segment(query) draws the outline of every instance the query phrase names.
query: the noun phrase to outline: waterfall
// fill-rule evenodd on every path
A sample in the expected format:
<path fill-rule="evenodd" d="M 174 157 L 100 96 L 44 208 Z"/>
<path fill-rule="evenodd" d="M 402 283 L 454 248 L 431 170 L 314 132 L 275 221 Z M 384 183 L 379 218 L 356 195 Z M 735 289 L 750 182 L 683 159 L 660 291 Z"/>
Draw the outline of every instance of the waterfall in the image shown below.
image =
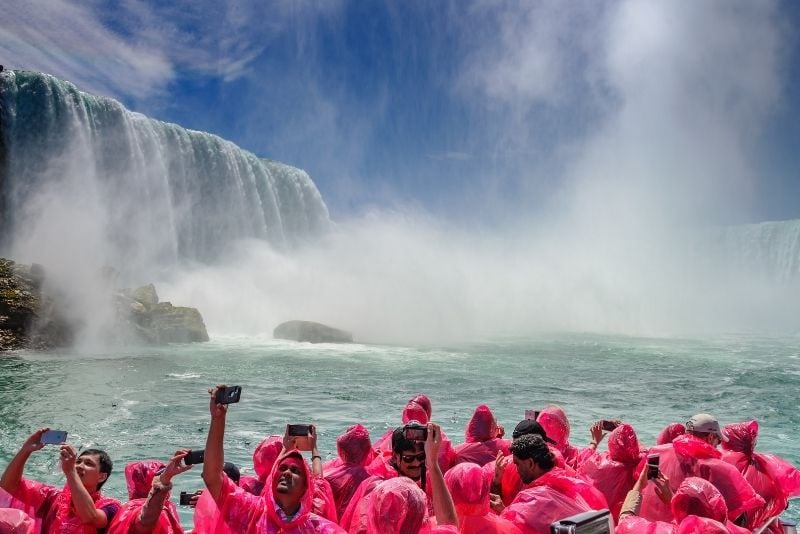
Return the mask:
<path fill-rule="evenodd" d="M 800 220 L 786 220 L 788 221 L 765 222 L 719 228 L 712 232 L 712 240 L 730 270 L 747 273 L 765 280 L 781 284 L 788 283 L 796 283 L 800 281 Z"/>
<path fill-rule="evenodd" d="M 125 109 L 118 101 L 78 91 L 72 84 L 45 74 L 22 71 L 5 71 L 0 76 L 0 254 L 31 246 L 42 250 L 72 240 L 76 243 L 93 242 L 91 250 L 116 268 L 167 268 L 181 262 L 212 262 L 233 242 L 242 239 L 262 239 L 279 248 L 286 248 L 323 233 L 330 225 L 329 214 L 318 190 L 306 172 L 275 161 L 260 158 L 219 137 L 148 118 Z"/>

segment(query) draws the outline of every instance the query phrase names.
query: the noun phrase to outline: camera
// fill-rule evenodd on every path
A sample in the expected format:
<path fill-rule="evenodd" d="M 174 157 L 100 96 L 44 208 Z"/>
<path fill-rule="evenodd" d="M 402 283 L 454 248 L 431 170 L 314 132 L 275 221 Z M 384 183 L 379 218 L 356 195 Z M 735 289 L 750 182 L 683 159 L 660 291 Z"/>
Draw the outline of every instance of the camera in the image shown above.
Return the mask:
<path fill-rule="evenodd" d="M 617 428 L 618 424 L 614 421 L 608 420 L 602 420 L 600 421 L 602 430 L 607 431 L 612 431 Z"/>
<path fill-rule="evenodd" d="M 550 534 L 610 534 L 614 532 L 614 528 L 611 516 L 609 510 L 602 510 L 600 511 L 590 511 L 574 515 L 551 524 L 550 529 Z"/>
<path fill-rule="evenodd" d="M 404 426 L 404 436 L 407 440 L 412 441 L 426 441 L 427 439 L 428 431 L 427 426 L 415 421 L 411 421 Z"/>
<path fill-rule="evenodd" d="M 217 404 L 227 404 L 238 403 L 240 399 L 241 391 L 241 386 L 226 386 L 217 390 L 215 398 Z"/>
<path fill-rule="evenodd" d="M 193 493 L 185 492 L 187 491 L 183 491 L 180 493 L 180 497 L 179 504 L 183 506 L 189 506 L 191 503 L 191 499 L 193 495 Z"/>

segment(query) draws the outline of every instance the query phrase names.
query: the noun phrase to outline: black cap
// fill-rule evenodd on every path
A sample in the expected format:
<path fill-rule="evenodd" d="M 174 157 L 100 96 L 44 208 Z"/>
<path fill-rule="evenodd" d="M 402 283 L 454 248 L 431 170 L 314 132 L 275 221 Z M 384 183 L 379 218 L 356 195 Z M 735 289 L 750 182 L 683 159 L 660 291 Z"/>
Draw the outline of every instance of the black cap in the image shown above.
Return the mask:
<path fill-rule="evenodd" d="M 223 466 L 223 470 L 230 479 L 237 485 L 239 484 L 240 476 L 240 471 L 236 465 L 230 462 L 224 462 Z"/>
<path fill-rule="evenodd" d="M 526 419 L 519 422 L 516 426 L 512 434 L 512 438 L 516 439 L 524 435 L 533 434 L 541 436 L 547 443 L 555 444 L 556 442 L 547 436 L 545 431 L 541 425 L 537 421 Z"/>

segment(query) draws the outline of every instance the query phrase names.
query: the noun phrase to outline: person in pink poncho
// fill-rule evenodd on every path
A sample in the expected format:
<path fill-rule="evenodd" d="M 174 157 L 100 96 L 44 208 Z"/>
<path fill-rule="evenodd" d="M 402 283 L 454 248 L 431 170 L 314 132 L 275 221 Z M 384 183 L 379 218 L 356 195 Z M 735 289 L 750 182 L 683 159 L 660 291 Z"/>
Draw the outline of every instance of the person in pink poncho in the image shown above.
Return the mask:
<path fill-rule="evenodd" d="M 49 428 L 41 428 L 28 438 L 6 468 L 0 480 L 0 487 L 25 506 L 24 511 L 36 519 L 42 520 L 42 533 L 77 534 L 103 533 L 121 506 L 117 500 L 102 496 L 100 490 L 112 471 L 113 464 L 106 453 L 98 449 L 86 449 L 79 456 L 71 445 L 65 444 L 60 445 L 60 458 L 61 468 L 66 478 L 66 484 L 62 489 L 23 478 L 24 466 L 32 453 L 42 449 L 41 437 Z"/>
<path fill-rule="evenodd" d="M 696 477 L 685 478 L 673 495 L 666 477 L 660 472 L 656 478 L 648 480 L 647 469 L 644 469 L 626 498 L 620 513 L 620 521 L 615 534 L 685 534 L 696 533 L 744 534 L 752 531 L 733 524 L 729 519 L 728 508 L 724 498 L 714 485 L 703 479 Z M 672 511 L 673 520 L 668 522 L 648 520 L 638 515 L 640 511 L 642 490 L 649 485 L 653 485 L 659 497 L 669 504 Z"/>
<path fill-rule="evenodd" d="M 357 424 L 347 428 L 344 434 L 339 437 L 336 442 L 338 455 L 337 459 L 324 466 L 324 477 L 330 484 L 334 496 L 338 517 L 342 517 L 351 499 L 362 482 L 370 476 L 366 468 L 373 458 L 373 451 L 368 431 L 363 425 Z"/>
<path fill-rule="evenodd" d="M 554 405 L 548 405 L 539 414 L 536 420 L 544 429 L 548 437 L 555 441 L 555 446 L 564 458 L 565 464 L 574 469 L 578 468 L 580 456 L 580 450 L 573 446 L 569 443 L 570 431 L 570 424 L 566 414 L 560 406 Z"/>
<path fill-rule="evenodd" d="M 459 521 L 459 529 L 462 534 L 520 534 L 520 530 L 512 523 L 491 511 L 490 506 L 490 480 L 488 474 L 478 464 L 466 462 L 455 465 L 445 476 L 445 482 L 454 502 Z"/>
<path fill-rule="evenodd" d="M 656 444 L 659 445 L 670 443 L 677 437 L 685 433 L 685 425 L 681 423 L 670 423 L 661 430 L 656 439 Z"/>
<path fill-rule="evenodd" d="M 758 453 L 754 451 L 758 435 L 759 426 L 756 420 L 725 425 L 723 432 L 727 440 L 722 443 L 723 452 L 722 460 L 734 466 L 765 501 L 765 505 L 759 509 L 746 513 L 745 527 L 755 528 L 760 526 L 769 519 L 781 513 L 787 508 L 789 499 L 800 496 L 800 471 L 784 459 L 772 454 Z M 770 527 L 775 532 L 783 532 L 778 523 L 774 522 Z"/>
<path fill-rule="evenodd" d="M 276 435 L 265 437 L 259 444 L 254 451 L 252 456 L 254 469 L 256 477 L 245 476 L 241 477 L 239 486 L 246 491 L 255 495 L 260 495 L 272 470 L 274 463 L 281 453 L 283 449 L 282 440 L 284 436 Z"/>
<path fill-rule="evenodd" d="M 499 499 L 492 499 L 492 507 L 505 519 L 516 525 L 524 534 L 550 534 L 549 525 L 560 519 L 586 511 L 607 509 L 608 505 L 603 494 L 589 483 L 581 479 L 567 475 L 564 470 L 556 467 L 554 456 L 540 435 L 527 434 L 514 441 L 511 447 L 514 462 L 525 487 L 515 498 L 513 502 L 506 508 Z"/>
<path fill-rule="evenodd" d="M 182 534 L 183 530 L 181 526 L 177 509 L 170 499 L 173 477 L 192 468 L 181 463 L 189 450 L 178 450 L 166 465 L 159 461 L 152 460 L 133 462 L 126 465 L 125 472 L 129 501 L 123 505 L 108 529 L 108 534 Z"/>
<path fill-rule="evenodd" d="M 34 534 L 36 531 L 36 524 L 33 518 L 21 510 L 12 508 L 0 508 L 0 534 Z"/>
<path fill-rule="evenodd" d="M 629 491 L 637 481 L 636 471 L 643 455 L 635 432 L 632 426 L 628 424 L 620 424 L 608 435 L 608 453 L 593 452 L 585 458 L 578 469 L 578 475 L 588 480 L 599 490 L 603 493 L 609 505 L 611 514 L 616 524 L 623 501 Z"/>
<path fill-rule="evenodd" d="M 210 496 L 215 502 L 219 510 L 219 519 L 230 532 L 253 534 L 274 533 L 293 534 L 318 533 L 327 534 L 344 532 L 335 523 L 312 512 L 314 493 L 313 476 L 306 461 L 297 449 L 285 450 L 274 464 L 271 474 L 261 496 L 256 496 L 244 491 L 223 475 L 224 440 L 227 406 L 216 402 L 217 387 L 209 390 L 211 421 L 205 449 L 205 459 L 202 476 Z M 208 532 L 218 532 L 214 527 Z"/>
<path fill-rule="evenodd" d="M 466 462 L 476 463 L 482 466 L 496 459 L 498 452 L 508 455 L 511 442 L 501 437 L 502 427 L 498 426 L 495 418 L 489 407 L 482 405 L 476 408 L 465 429 L 465 442 L 455 447 L 455 464 Z"/>

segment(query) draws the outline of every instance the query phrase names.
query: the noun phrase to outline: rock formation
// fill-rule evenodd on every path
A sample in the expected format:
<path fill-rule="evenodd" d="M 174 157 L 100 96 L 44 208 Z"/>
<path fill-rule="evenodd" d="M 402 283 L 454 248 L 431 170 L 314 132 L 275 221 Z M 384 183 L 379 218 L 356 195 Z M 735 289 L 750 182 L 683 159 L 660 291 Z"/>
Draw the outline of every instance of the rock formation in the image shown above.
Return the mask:
<path fill-rule="evenodd" d="M 305 321 L 293 320 L 281 324 L 274 329 L 273 337 L 277 339 L 284 339 L 296 341 L 316 343 L 345 343 L 352 342 L 353 338 L 351 333 L 328 326 L 320 323 Z"/>

